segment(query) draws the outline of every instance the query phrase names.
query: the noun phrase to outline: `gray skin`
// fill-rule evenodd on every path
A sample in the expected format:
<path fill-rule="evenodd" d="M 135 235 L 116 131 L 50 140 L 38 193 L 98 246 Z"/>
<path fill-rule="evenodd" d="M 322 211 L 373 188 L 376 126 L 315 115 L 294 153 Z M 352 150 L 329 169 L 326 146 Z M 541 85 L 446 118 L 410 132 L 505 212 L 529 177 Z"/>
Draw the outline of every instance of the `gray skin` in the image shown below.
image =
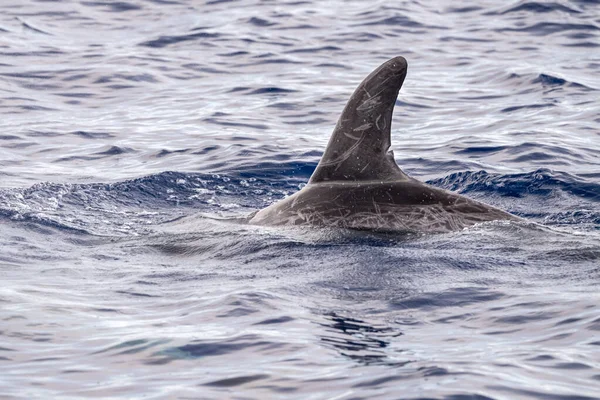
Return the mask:
<path fill-rule="evenodd" d="M 393 152 L 389 150 L 391 143 L 390 132 L 393 109 L 399 92 L 407 73 L 407 61 L 402 57 L 396 57 L 386 62 L 370 74 L 357 88 L 348 102 L 333 132 L 325 152 L 307 185 L 297 193 L 256 213 L 250 220 L 251 224 L 276 226 L 295 225 L 420 233 L 440 233 L 456 231 L 481 222 L 496 220 L 521 220 L 516 216 L 469 198 L 428 185 L 406 175 L 395 162 Z"/>

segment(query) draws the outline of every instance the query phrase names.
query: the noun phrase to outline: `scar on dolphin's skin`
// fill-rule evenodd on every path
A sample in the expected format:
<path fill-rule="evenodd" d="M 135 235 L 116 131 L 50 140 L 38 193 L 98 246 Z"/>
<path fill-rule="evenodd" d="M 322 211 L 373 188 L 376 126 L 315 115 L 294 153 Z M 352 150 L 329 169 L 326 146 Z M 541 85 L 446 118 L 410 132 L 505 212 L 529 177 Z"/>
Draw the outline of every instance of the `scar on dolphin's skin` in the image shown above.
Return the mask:
<path fill-rule="evenodd" d="M 395 162 L 391 147 L 391 123 L 394 106 L 407 72 L 407 61 L 402 57 L 395 57 L 374 70 L 356 89 L 344 108 L 324 153 L 308 184 L 295 194 L 255 213 L 248 222 L 259 225 L 301 225 L 357 229 L 428 233 L 440 233 L 454 231 L 486 221 L 501 220 L 517 221 L 521 219 L 507 212 L 457 194 L 425 184 L 405 174 Z"/>

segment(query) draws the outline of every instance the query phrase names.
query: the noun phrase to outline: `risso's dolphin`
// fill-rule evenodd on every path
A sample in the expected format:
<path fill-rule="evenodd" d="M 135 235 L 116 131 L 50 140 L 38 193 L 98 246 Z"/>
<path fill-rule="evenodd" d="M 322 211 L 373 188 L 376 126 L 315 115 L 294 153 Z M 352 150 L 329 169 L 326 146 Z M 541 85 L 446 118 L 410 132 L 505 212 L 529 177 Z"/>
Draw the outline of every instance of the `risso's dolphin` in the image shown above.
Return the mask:
<path fill-rule="evenodd" d="M 251 218 L 250 223 L 260 225 L 302 225 L 388 231 L 439 233 L 454 231 L 485 221 L 500 220 L 521 220 L 516 216 L 482 203 L 451 192 L 428 185 L 408 176 L 397 166 L 391 149 L 390 130 L 394 105 L 407 73 L 407 61 L 402 57 L 396 57 L 386 62 L 370 74 L 357 88 L 348 102 L 333 132 L 324 154 L 306 186 L 293 195 L 258 212 Z"/>

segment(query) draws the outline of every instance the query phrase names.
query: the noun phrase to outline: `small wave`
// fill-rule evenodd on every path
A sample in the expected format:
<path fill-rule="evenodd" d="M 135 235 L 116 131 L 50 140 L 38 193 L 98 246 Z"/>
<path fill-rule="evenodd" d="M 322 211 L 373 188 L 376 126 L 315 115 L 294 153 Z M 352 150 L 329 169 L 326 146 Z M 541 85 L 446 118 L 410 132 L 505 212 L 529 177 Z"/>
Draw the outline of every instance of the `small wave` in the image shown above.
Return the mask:
<path fill-rule="evenodd" d="M 70 134 L 84 138 L 89 139 L 102 139 L 111 138 L 115 135 L 105 132 L 83 131 L 74 131 L 70 133 Z"/>
<path fill-rule="evenodd" d="M 255 17 L 251 17 L 247 22 L 252 25 L 260 27 L 267 27 L 277 25 L 277 23 L 276 22 L 272 22 L 266 19 Z"/>
<path fill-rule="evenodd" d="M 33 32 L 38 33 L 45 35 L 51 35 L 51 34 L 47 32 L 35 27 L 19 18 L 17 18 L 17 19 L 25 29 L 29 30 Z"/>
<path fill-rule="evenodd" d="M 392 26 L 413 27 L 411 28 L 422 27 L 424 25 L 407 17 L 402 15 L 397 15 L 390 17 L 385 17 L 373 21 L 361 23 L 356 25 L 357 26 L 387 25 Z"/>
<path fill-rule="evenodd" d="M 270 375 L 264 374 L 258 374 L 254 375 L 243 375 L 230 378 L 215 380 L 201 384 L 205 386 L 226 387 L 234 387 L 242 385 L 256 381 L 270 378 Z"/>
<path fill-rule="evenodd" d="M 553 2 L 543 3 L 537 2 L 523 1 L 518 4 L 492 13 L 487 13 L 484 15 L 495 15 L 499 14 L 501 15 L 513 13 L 524 12 L 528 12 L 536 14 L 542 13 L 557 12 L 561 12 L 571 14 L 578 14 L 582 12 L 580 11 L 562 4 L 557 3 Z"/>
<path fill-rule="evenodd" d="M 159 38 L 143 42 L 138 45 L 142 46 L 156 48 L 161 48 L 166 47 L 171 45 L 189 41 L 200 40 L 212 39 L 220 37 L 221 35 L 217 33 L 199 32 L 186 35 L 168 35 L 160 36 Z"/>
<path fill-rule="evenodd" d="M 596 31 L 600 30 L 598 26 L 590 24 L 559 23 L 547 22 L 542 22 L 520 28 L 502 28 L 496 29 L 496 32 L 502 33 L 507 32 L 524 32 L 539 36 L 546 36 L 558 33 L 570 31 Z"/>
<path fill-rule="evenodd" d="M 85 6 L 97 7 L 106 11 L 111 12 L 124 12 L 136 10 L 140 10 L 143 8 L 138 5 L 126 2 L 121 1 L 111 2 L 106 2 L 84 1 L 80 3 Z"/>
<path fill-rule="evenodd" d="M 582 88 L 591 89 L 591 88 L 573 81 L 568 81 L 565 79 L 542 73 L 532 80 L 531 79 L 531 83 L 540 84 L 545 87 L 558 86 L 568 86 Z"/>
<path fill-rule="evenodd" d="M 494 301 L 503 298 L 504 294 L 496 291 L 492 291 L 488 288 L 474 287 L 466 287 L 462 288 L 456 288 L 450 289 L 444 292 L 427 293 L 415 296 L 391 301 L 391 306 L 396 309 L 423 309 L 445 307 L 460 307 L 474 303 Z"/>
<path fill-rule="evenodd" d="M 534 104 L 519 106 L 514 106 L 505 108 L 501 110 L 501 112 L 508 113 L 524 109 L 537 109 L 544 108 L 553 107 L 556 105 L 551 103 L 547 103 L 545 104 Z"/>
<path fill-rule="evenodd" d="M 587 182 L 567 173 L 553 171 L 546 169 L 541 169 L 528 173 L 508 175 L 490 174 L 485 171 L 473 172 L 469 171 L 454 173 L 442 178 L 430 181 L 427 183 L 462 193 L 468 193 L 481 191 L 486 192 L 494 192 L 503 196 L 518 197 L 533 195 L 549 197 L 555 189 L 593 202 L 600 202 L 600 184 L 592 182 Z"/>
<path fill-rule="evenodd" d="M 247 94 L 251 95 L 260 94 L 274 94 L 291 93 L 296 92 L 296 90 L 288 89 L 277 87 L 264 87 L 266 88 L 261 88 L 253 90 L 247 93 Z"/>
<path fill-rule="evenodd" d="M 94 154 L 105 156 L 107 156 L 120 155 L 126 153 L 131 153 L 136 151 L 132 149 L 127 147 L 111 146 L 111 147 L 104 151 L 98 152 Z"/>

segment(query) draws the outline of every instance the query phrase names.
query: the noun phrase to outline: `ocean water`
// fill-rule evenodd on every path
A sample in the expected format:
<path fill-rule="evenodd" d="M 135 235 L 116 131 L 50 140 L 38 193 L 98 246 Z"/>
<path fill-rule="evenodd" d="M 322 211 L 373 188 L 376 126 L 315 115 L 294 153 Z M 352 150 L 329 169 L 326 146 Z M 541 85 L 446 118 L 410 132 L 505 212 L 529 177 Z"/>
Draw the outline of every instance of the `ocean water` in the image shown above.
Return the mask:
<path fill-rule="evenodd" d="M 600 400 L 600 4 L 595 0 L 438 2 L 410 1 L 237 1 L 129 0 L 125 1 L 11 0 L 0 2 L 0 399 L 228 399 L 513 399 Z M 526 219 L 526 223 L 488 223 L 451 234 L 402 236 L 352 231 L 247 226 L 245 216 L 302 188 L 316 166 L 344 104 L 358 83 L 382 62 L 400 54 L 408 59 L 409 71 L 395 108 L 391 143 L 398 163 L 410 176 L 502 208 Z"/>

